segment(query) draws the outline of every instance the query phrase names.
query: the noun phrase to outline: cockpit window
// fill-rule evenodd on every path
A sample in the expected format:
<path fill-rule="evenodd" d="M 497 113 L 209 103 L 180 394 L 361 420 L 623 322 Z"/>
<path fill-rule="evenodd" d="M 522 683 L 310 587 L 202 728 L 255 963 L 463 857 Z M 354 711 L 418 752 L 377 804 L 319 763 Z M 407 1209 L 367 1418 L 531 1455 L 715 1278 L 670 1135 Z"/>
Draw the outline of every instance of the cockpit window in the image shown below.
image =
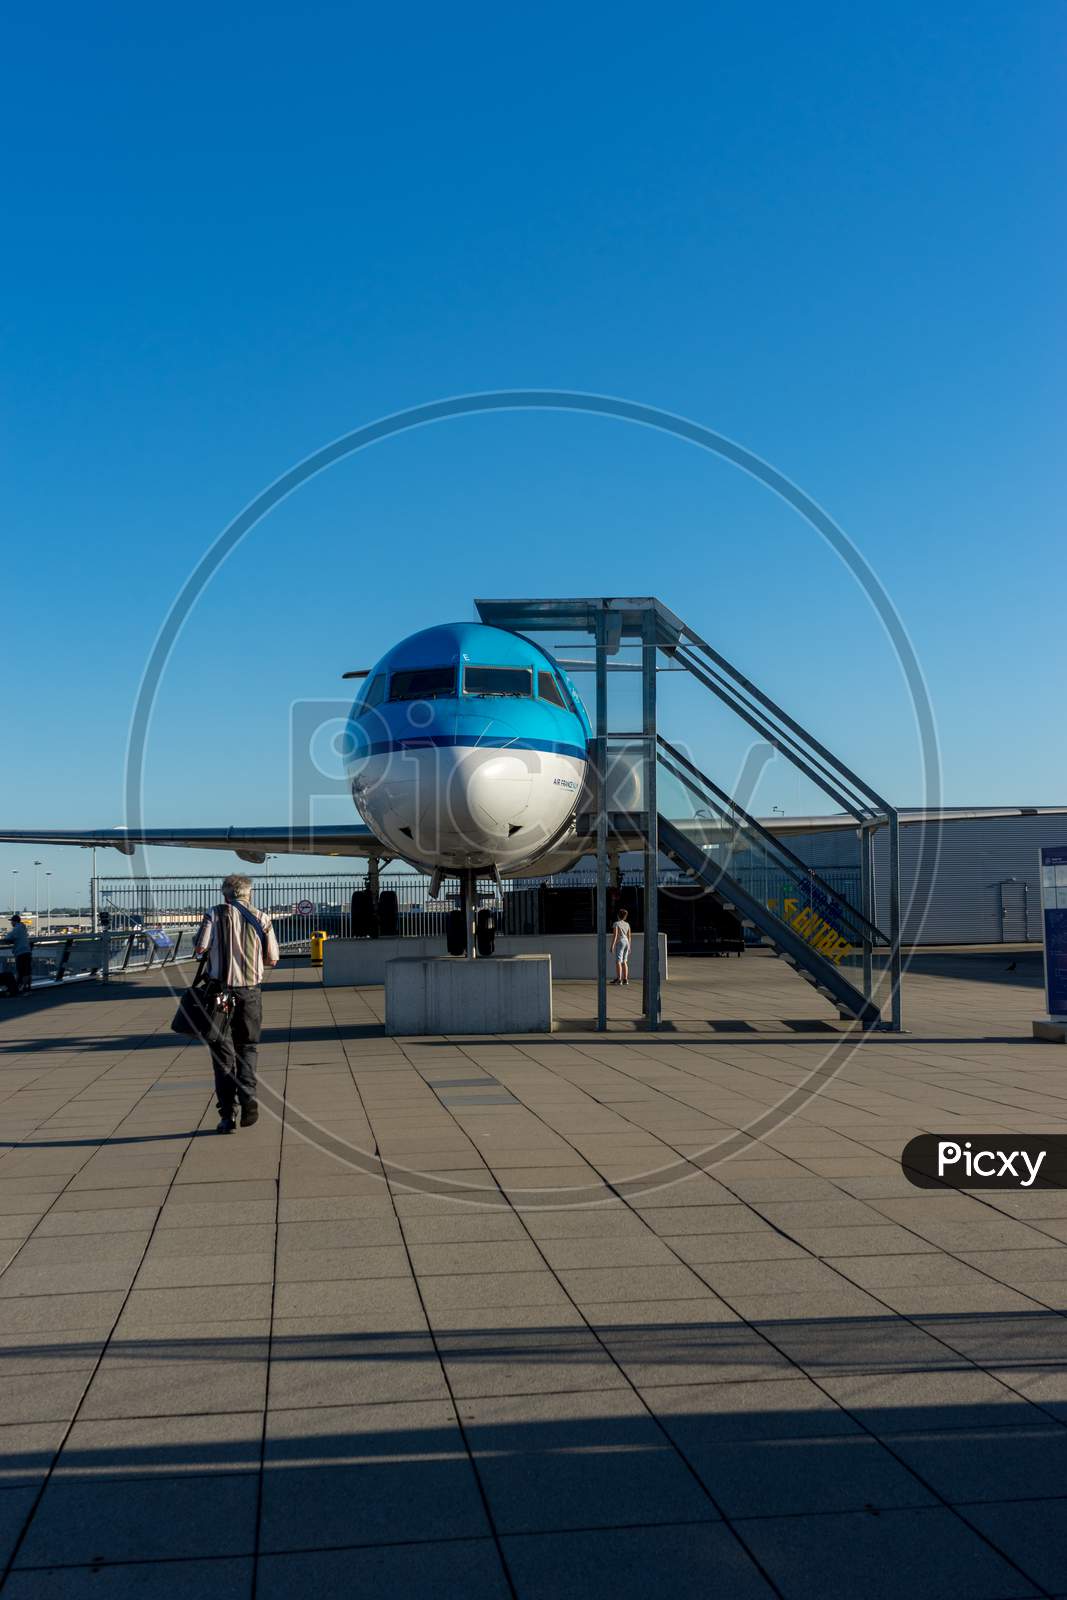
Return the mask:
<path fill-rule="evenodd" d="M 528 668 L 487 667 L 467 665 L 464 672 L 464 692 L 469 695 L 503 697 L 515 697 L 532 698 L 532 671 Z"/>
<path fill-rule="evenodd" d="M 362 717 L 381 703 L 384 698 L 387 679 L 385 674 L 380 673 L 370 678 L 354 705 L 352 715 L 357 719 Z"/>
<path fill-rule="evenodd" d="M 392 676 L 389 688 L 389 701 L 393 702 L 454 697 L 456 692 L 456 672 L 453 666 L 396 671 Z"/>
<path fill-rule="evenodd" d="M 549 672 L 541 671 L 538 676 L 538 691 L 540 698 L 546 700 L 562 709 L 567 709 L 561 690 L 554 676 Z"/>

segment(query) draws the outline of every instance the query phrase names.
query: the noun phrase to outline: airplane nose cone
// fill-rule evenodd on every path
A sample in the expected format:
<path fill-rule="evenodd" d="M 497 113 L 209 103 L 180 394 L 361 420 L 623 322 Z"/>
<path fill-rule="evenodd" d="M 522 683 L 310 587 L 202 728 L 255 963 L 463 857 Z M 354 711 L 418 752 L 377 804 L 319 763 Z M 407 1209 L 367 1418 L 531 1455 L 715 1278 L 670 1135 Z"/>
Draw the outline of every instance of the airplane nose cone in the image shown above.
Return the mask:
<path fill-rule="evenodd" d="M 518 824 L 530 801 L 532 784 L 531 774 L 522 758 L 504 753 L 478 757 L 477 752 L 472 752 L 476 758 L 462 762 L 456 772 L 458 809 L 473 825 L 475 831 L 506 836 L 509 828 Z"/>

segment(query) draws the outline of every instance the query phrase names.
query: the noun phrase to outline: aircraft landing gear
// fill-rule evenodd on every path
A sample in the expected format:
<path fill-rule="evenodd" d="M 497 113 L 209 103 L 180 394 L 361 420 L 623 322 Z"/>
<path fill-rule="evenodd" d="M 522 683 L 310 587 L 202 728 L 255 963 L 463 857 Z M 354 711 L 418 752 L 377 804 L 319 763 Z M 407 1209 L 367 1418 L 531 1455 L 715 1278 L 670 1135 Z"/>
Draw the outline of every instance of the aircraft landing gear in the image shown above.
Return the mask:
<path fill-rule="evenodd" d="M 469 959 L 476 959 L 478 954 L 477 943 L 477 872 L 471 868 L 460 872 L 460 897 L 464 928 L 465 955 Z"/>

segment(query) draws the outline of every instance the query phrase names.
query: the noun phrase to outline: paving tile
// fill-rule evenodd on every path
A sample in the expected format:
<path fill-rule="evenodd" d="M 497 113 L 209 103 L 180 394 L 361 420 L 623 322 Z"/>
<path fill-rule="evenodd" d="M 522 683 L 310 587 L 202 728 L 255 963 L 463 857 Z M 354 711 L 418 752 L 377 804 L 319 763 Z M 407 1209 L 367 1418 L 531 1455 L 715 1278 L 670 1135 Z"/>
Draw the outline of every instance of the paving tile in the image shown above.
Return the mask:
<path fill-rule="evenodd" d="M 167 1196 L 168 1188 L 167 1182 L 135 1187 L 125 1186 L 67 1191 L 56 1198 L 50 1212 L 52 1216 L 63 1214 L 98 1210 L 108 1212 L 119 1210 L 158 1208 L 162 1206 Z"/>
<path fill-rule="evenodd" d="M 120 1337 L 165 1333 L 188 1323 L 237 1320 L 269 1316 L 271 1308 L 271 1292 L 269 1283 L 203 1286 L 175 1288 L 134 1288 L 129 1295 L 116 1329 Z"/>
<path fill-rule="evenodd" d="M 1034 1582 L 1053 1592 L 1061 1589 L 1067 1575 L 1067 1499 L 1034 1499 L 979 1506 L 971 1505 L 962 1509 L 962 1517 Z M 1053 1487 L 1048 1482 L 1037 1487 Z"/>
<path fill-rule="evenodd" d="M 518 1218 L 507 1212 L 501 1211 L 488 1216 L 476 1215 L 455 1217 L 407 1216 L 403 1222 L 403 1234 L 410 1245 L 475 1243 L 526 1239 L 526 1232 Z"/>
<path fill-rule="evenodd" d="M 841 1280 L 838 1286 L 815 1290 L 762 1294 L 731 1291 L 728 1301 L 740 1315 L 754 1323 L 792 1324 L 797 1321 L 816 1318 L 842 1320 L 876 1316 L 886 1310 L 884 1303 L 873 1295 Z M 695 1269 L 703 1275 L 712 1270 L 702 1264 Z"/>
<path fill-rule="evenodd" d="M 578 1304 L 629 1301 L 644 1297 L 670 1299 L 704 1298 L 708 1289 L 698 1276 L 682 1263 L 667 1266 L 561 1269 L 558 1275 L 561 1283 Z"/>
<path fill-rule="evenodd" d="M 769 1378 L 794 1371 L 785 1356 L 753 1330 L 739 1321 L 732 1325 L 719 1323 L 635 1328 L 599 1326 L 601 1339 L 633 1385 L 641 1390 L 660 1385 L 697 1384 L 720 1381 Z"/>
<path fill-rule="evenodd" d="M 714 1444 L 703 1448 L 691 1437 L 692 1451 L 686 1453 L 712 1496 L 728 1517 L 770 1516 L 851 1510 L 882 1511 L 895 1507 L 918 1506 L 934 1502 L 934 1495 L 877 1441 L 855 1433 L 816 1438 L 794 1437 Z"/>
<path fill-rule="evenodd" d="M 543 1272 L 545 1263 L 535 1246 L 527 1240 L 452 1243 L 410 1244 L 411 1261 L 418 1278 L 430 1276 L 486 1273 Z"/>
<path fill-rule="evenodd" d="M 886 1434 L 925 1429 L 949 1430 L 1039 1424 L 1046 1419 L 1026 1401 L 985 1372 L 973 1368 L 956 1371 L 876 1373 L 857 1375 L 822 1374 L 819 1382 L 829 1394 L 874 1433 Z"/>
<path fill-rule="evenodd" d="M 386 1278 L 410 1278 L 410 1268 L 406 1251 L 401 1244 L 387 1246 L 316 1249 L 286 1247 L 279 1249 L 276 1274 L 277 1284 L 357 1278 L 364 1280 Z"/>
<path fill-rule="evenodd" d="M 401 1245 L 404 1239 L 399 1226 L 394 1217 L 370 1217 L 280 1223 L 277 1232 L 278 1256 L 314 1250 L 365 1248 Z"/>
<path fill-rule="evenodd" d="M 83 1395 L 88 1379 L 88 1371 L 76 1371 L 57 1374 L 48 1371 L 15 1375 L 4 1372 L 4 1383 L 0 1388 L 0 1424 L 64 1421 L 72 1417 Z"/>
<path fill-rule="evenodd" d="M 841 1274 L 862 1287 L 874 1290 L 897 1286 L 924 1286 L 941 1288 L 986 1281 L 970 1266 L 938 1251 L 930 1253 L 882 1256 L 835 1256 L 830 1264 Z"/>
<path fill-rule="evenodd" d="M 801 1376 L 787 1376 L 788 1368 L 781 1368 L 773 1379 L 699 1383 L 648 1387 L 642 1398 L 684 1455 L 695 1460 L 693 1452 L 712 1450 L 720 1444 L 857 1434 L 861 1432 L 859 1424 L 815 1383 Z"/>
<path fill-rule="evenodd" d="M 887 1315 L 881 1318 L 802 1319 L 795 1322 L 780 1319 L 760 1326 L 767 1340 L 803 1369 L 821 1379 L 822 1374 L 928 1370 L 966 1365 L 958 1350 L 941 1341 L 939 1325 L 937 1338 L 905 1321 Z"/>
<path fill-rule="evenodd" d="M 262 1435 L 262 1416 L 259 1411 L 217 1412 L 188 1416 L 156 1416 L 118 1420 L 78 1420 L 73 1425 L 56 1464 L 53 1481 L 80 1479 L 138 1479 L 148 1477 L 175 1477 L 190 1474 L 247 1473 L 259 1470 Z"/>
<path fill-rule="evenodd" d="M 669 1236 L 666 1240 L 673 1252 L 685 1262 L 695 1266 L 712 1263 L 751 1262 L 790 1259 L 805 1259 L 805 1253 L 802 1247 L 772 1230 L 754 1232 L 678 1235 Z"/>
<path fill-rule="evenodd" d="M 25 1243 L 19 1252 L 18 1260 L 21 1266 L 54 1267 L 69 1265 L 88 1266 L 97 1263 L 118 1263 L 135 1267 L 142 1260 L 150 1231 L 146 1228 L 133 1231 L 105 1232 L 89 1235 L 34 1236 Z M 74 1283 L 66 1283 L 63 1287 L 74 1288 Z"/>
<path fill-rule="evenodd" d="M 428 1402 L 419 1404 L 279 1410 L 269 1413 L 263 1486 L 262 1549 L 267 1552 L 344 1545 L 483 1536 L 489 1532 L 476 1482 L 450 1403 Z"/>
<path fill-rule="evenodd" d="M 598 1301 L 582 1302 L 581 1315 L 591 1328 L 622 1328 L 629 1330 L 645 1331 L 649 1328 L 674 1328 L 678 1326 L 722 1326 L 742 1321 L 734 1311 L 708 1289 L 704 1294 L 676 1301 L 661 1298 L 654 1301 Z"/>
<path fill-rule="evenodd" d="M 1063 1361 L 1067 1326 L 1062 1317 L 1051 1313 L 1029 1312 L 1021 1315 L 951 1316 L 922 1317 L 921 1325 L 947 1347 L 984 1366 L 1008 1365 Z"/>
<path fill-rule="evenodd" d="M 230 1285 L 270 1285 L 274 1275 L 274 1252 L 246 1253 L 236 1250 L 227 1254 L 205 1255 L 160 1255 L 147 1259 L 137 1274 L 136 1291 L 181 1287 L 196 1288 Z"/>
<path fill-rule="evenodd" d="M 1067 1484 L 1067 1430 L 1052 1422 L 1043 1426 L 989 1428 L 953 1431 L 933 1430 L 922 1433 L 895 1434 L 888 1440 L 894 1452 L 951 1504 L 1028 1498 L 1044 1489 L 1055 1489 Z"/>
<path fill-rule="evenodd" d="M 125 1231 L 146 1232 L 151 1229 L 159 1212 L 156 1205 L 138 1207 L 52 1212 L 42 1218 L 35 1231 L 38 1238 L 100 1234 Z"/>
<path fill-rule="evenodd" d="M 1044 1309 L 1036 1301 L 1002 1285 L 986 1280 L 942 1288 L 923 1286 L 880 1287 L 874 1292 L 884 1304 L 906 1316 L 927 1319 L 932 1316 L 957 1314 L 982 1315 L 999 1312 L 1024 1312 Z"/>
<path fill-rule="evenodd" d="M 24 1373 L 64 1374 L 77 1371 L 88 1372 L 95 1366 L 108 1336 L 109 1327 L 88 1330 L 66 1329 L 51 1331 L 40 1329 L 18 1333 L 0 1334 L 0 1374 L 4 1379 Z"/>
<path fill-rule="evenodd" d="M 461 1400 L 457 1405 L 498 1532 L 509 1533 L 714 1519 L 717 1513 L 639 1401 L 627 1391 L 609 1390 L 589 1393 Z"/>
<path fill-rule="evenodd" d="M 158 1230 L 211 1227 L 224 1228 L 254 1224 L 270 1224 L 274 1222 L 276 1206 L 274 1200 L 264 1199 L 237 1202 L 221 1207 L 216 1203 L 193 1203 L 169 1204 L 159 1213 Z"/>
<path fill-rule="evenodd" d="M 546 1270 L 431 1276 L 421 1280 L 421 1290 L 428 1311 L 454 1307 L 536 1306 L 551 1314 L 557 1306 L 567 1305 L 566 1297 L 552 1274 Z"/>
<path fill-rule="evenodd" d="M 575 1330 L 548 1332 L 503 1330 L 484 1334 L 439 1334 L 438 1344 L 451 1389 L 457 1399 L 627 1387 L 627 1381 L 601 1343 L 591 1333 Z"/>
<path fill-rule="evenodd" d="M 411 1315 L 420 1313 L 420 1302 L 414 1283 L 410 1278 L 393 1277 L 362 1280 L 357 1278 L 279 1283 L 276 1287 L 274 1299 L 274 1313 L 279 1318 L 347 1315 L 361 1319 L 368 1313 Z"/>
<path fill-rule="evenodd" d="M 1017 1367 L 993 1368 L 991 1374 L 1010 1390 L 1061 1422 L 1067 1422 L 1067 1364 L 1051 1364 L 1031 1367 Z"/>
<path fill-rule="evenodd" d="M 354 1332 L 350 1336 L 286 1338 L 272 1340 L 269 1397 L 270 1408 L 302 1408 L 406 1401 L 447 1400 L 448 1388 L 431 1338 L 414 1334 L 380 1337 Z"/>
<path fill-rule="evenodd" d="M 610 1206 L 558 1209 L 541 1212 L 531 1211 L 525 1218 L 525 1225 L 534 1239 L 594 1239 L 598 1238 L 617 1239 L 627 1236 L 648 1236 L 648 1223 L 620 1202 Z"/>
<path fill-rule="evenodd" d="M 649 1231 L 643 1236 L 637 1234 L 620 1238 L 594 1238 L 546 1239 L 541 1242 L 542 1253 L 553 1270 L 570 1269 L 673 1266 L 678 1264 L 676 1254 L 660 1239 Z"/>
<path fill-rule="evenodd" d="M 894 1224 L 886 1223 L 879 1226 L 833 1226 L 788 1228 L 786 1232 L 815 1256 L 822 1258 L 844 1255 L 895 1255 L 928 1252 L 930 1248 L 929 1242 Z"/>
<path fill-rule="evenodd" d="M 950 1593 L 954 1600 L 1011 1600 L 1036 1594 L 1034 1587 L 947 1508 L 934 1507 L 904 1510 L 885 1510 L 876 1515 L 863 1511 L 818 1516 L 762 1517 L 739 1524 L 744 1542 L 786 1600 L 828 1600 L 828 1596 L 863 1596 L 865 1600 L 939 1600 Z"/>
<path fill-rule="evenodd" d="M 46 1266 L 23 1265 L 17 1260 L 0 1275 L 0 1302 L 20 1297 L 61 1295 L 92 1291 L 127 1290 L 132 1283 L 137 1263 L 112 1262 L 91 1262 L 83 1265 L 65 1264 Z"/>
<path fill-rule="evenodd" d="M 9 1216 L 25 1216 L 38 1217 L 43 1215 L 53 1203 L 54 1195 L 49 1192 L 38 1192 L 0 1195 L 0 1215 Z"/>
<path fill-rule="evenodd" d="M 435 1333 L 528 1330 L 552 1332 L 562 1329 L 584 1328 L 587 1324 L 582 1312 L 565 1300 L 545 1305 L 541 1303 L 485 1307 L 464 1305 L 427 1306 L 427 1317 Z"/>
<path fill-rule="evenodd" d="M 178 1229 L 157 1230 L 152 1238 L 146 1257 L 146 1263 L 189 1256 L 201 1258 L 271 1254 L 275 1247 L 275 1228 L 270 1222 L 219 1227 L 193 1227 Z"/>
<path fill-rule="evenodd" d="M 125 1298 L 122 1291 L 115 1292 L 36 1295 L 0 1301 L 0 1335 L 40 1331 L 53 1333 L 70 1329 L 87 1329 L 110 1328 L 118 1316 Z"/>
<path fill-rule="evenodd" d="M 769 1600 L 774 1593 L 738 1541 L 723 1525 L 706 1523 L 675 1527 L 614 1528 L 579 1532 L 505 1536 L 502 1545 L 519 1600 L 645 1600 L 658 1589 L 658 1574 L 668 1583 L 672 1600 L 707 1600 L 711 1596 L 729 1596 L 731 1600 Z"/>
<path fill-rule="evenodd" d="M 49 1481 L 18 1555 L 17 1567 L 96 1564 L 100 1562 L 251 1553 L 254 1547 L 258 1480 L 255 1475 L 222 1474 L 205 1477 L 149 1478 L 115 1481 Z"/>
<path fill-rule="evenodd" d="M 207 1204 L 228 1206 L 235 1202 L 274 1200 L 277 1186 L 273 1180 L 195 1181 L 186 1176 L 189 1167 L 185 1167 L 176 1182 L 168 1201 L 168 1210 L 178 1209 L 187 1204 Z"/>
<path fill-rule="evenodd" d="M 378 1217 L 393 1218 L 393 1206 L 389 1195 L 385 1192 L 377 1194 L 318 1196 L 301 1198 L 282 1196 L 278 1203 L 278 1222 L 298 1222 L 331 1221 Z"/>
<path fill-rule="evenodd" d="M 212 1324 L 184 1324 L 170 1334 L 160 1330 L 158 1337 L 116 1338 L 108 1349 L 86 1393 L 80 1417 L 100 1419 L 155 1416 L 194 1413 L 262 1410 L 266 1389 L 269 1321 L 261 1319 Z"/>
<path fill-rule="evenodd" d="M 445 1600 L 461 1594 L 465 1600 L 508 1600 L 511 1593 L 494 1540 L 463 1537 L 443 1543 L 428 1542 L 376 1549 L 360 1548 L 265 1556 L 258 1563 L 256 1592 L 259 1600 L 292 1600 L 293 1596 L 314 1594 L 317 1600 L 349 1600 L 354 1595 L 417 1596 L 432 1600 Z"/>
<path fill-rule="evenodd" d="M 644 1224 L 663 1237 L 677 1234 L 706 1233 L 767 1232 L 769 1226 L 762 1218 L 742 1204 L 732 1201 L 727 1204 L 641 1208 L 639 1214 Z"/>

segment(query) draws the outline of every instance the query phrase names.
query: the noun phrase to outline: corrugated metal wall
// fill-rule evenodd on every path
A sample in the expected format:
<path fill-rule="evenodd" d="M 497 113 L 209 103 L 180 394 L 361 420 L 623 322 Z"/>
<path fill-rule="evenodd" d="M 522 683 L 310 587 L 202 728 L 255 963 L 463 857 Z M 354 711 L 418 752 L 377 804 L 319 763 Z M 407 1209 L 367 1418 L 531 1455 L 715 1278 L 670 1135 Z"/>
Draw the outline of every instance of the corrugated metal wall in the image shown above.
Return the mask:
<path fill-rule="evenodd" d="M 1041 845 L 1067 845 L 1067 817 L 1038 816 L 958 821 L 945 824 L 939 831 L 926 824 L 900 828 L 901 884 L 904 941 L 928 944 L 1013 942 L 1023 938 L 1023 904 L 1028 901 L 1029 939 L 1041 939 L 1040 893 L 1037 862 Z M 888 927 L 888 834 L 883 828 L 876 834 L 875 861 L 878 924 Z M 939 848 L 934 869 L 932 850 L 935 844 Z M 925 868 L 919 880 L 919 864 Z"/>

